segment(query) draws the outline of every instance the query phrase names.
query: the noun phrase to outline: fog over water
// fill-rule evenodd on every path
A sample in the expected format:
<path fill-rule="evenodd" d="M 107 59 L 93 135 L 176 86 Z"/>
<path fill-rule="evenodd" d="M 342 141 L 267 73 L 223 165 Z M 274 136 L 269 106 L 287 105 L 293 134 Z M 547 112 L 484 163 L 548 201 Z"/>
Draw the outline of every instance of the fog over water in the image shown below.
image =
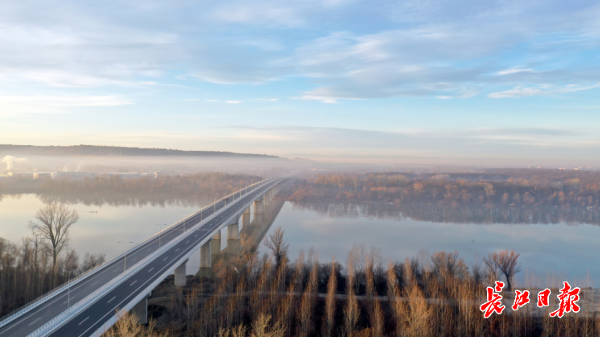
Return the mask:
<path fill-rule="evenodd" d="M 481 261 L 482 257 L 493 251 L 511 249 L 521 254 L 522 272 L 516 276 L 520 283 L 569 280 L 581 285 L 599 285 L 600 271 L 596 266 L 600 228 L 597 214 L 593 212 L 514 208 L 500 209 L 487 209 L 480 207 L 443 207 L 428 205 L 391 205 L 387 203 L 354 204 L 332 203 L 309 204 L 285 202 L 269 231 L 281 226 L 290 244 L 290 257 L 293 261 L 301 250 L 307 251 L 312 248 L 318 253 L 320 261 L 329 261 L 334 255 L 343 265 L 353 244 L 363 244 L 368 250 L 371 246 L 380 248 L 384 264 L 389 260 L 402 260 L 416 256 L 426 262 L 427 256 L 437 251 L 456 251 L 470 264 Z M 161 203 L 115 203 L 99 205 L 76 203 L 69 205 L 79 212 L 81 219 L 71 230 L 71 247 L 82 256 L 86 253 L 105 253 L 109 260 L 125 250 L 117 241 L 132 241 L 138 243 L 159 231 L 157 224 L 171 224 L 198 210 L 201 204 L 197 201 L 179 202 L 174 200 Z M 16 243 L 31 233 L 27 225 L 44 201 L 33 193 L 15 196 L 4 196 L 0 204 L 0 237 Z M 187 274 L 195 274 L 199 265 L 199 253 L 194 253 L 188 263 Z M 261 245 L 259 249 L 261 254 L 269 251 Z M 222 240 L 222 249 L 226 248 L 227 240 Z M 224 229 L 222 237 L 227 238 Z"/>

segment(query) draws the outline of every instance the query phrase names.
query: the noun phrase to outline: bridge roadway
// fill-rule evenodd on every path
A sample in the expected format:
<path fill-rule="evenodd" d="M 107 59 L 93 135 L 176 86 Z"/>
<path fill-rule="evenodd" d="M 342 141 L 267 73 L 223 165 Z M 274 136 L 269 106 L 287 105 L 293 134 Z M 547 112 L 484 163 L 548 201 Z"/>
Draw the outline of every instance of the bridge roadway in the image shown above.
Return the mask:
<path fill-rule="evenodd" d="M 186 232 L 193 231 L 186 238 L 158 256 L 141 269 L 132 274 L 123 282 L 108 292 L 101 295 L 94 303 L 49 334 L 42 334 L 50 336 L 91 336 L 115 315 L 117 309 L 123 308 L 137 296 L 144 292 L 147 293 L 153 289 L 147 289 L 151 284 L 160 282 L 159 278 L 167 272 L 172 272 L 177 266 L 182 257 L 198 249 L 200 244 L 207 239 L 211 239 L 215 231 L 224 225 L 224 222 L 237 213 L 241 213 L 249 203 L 258 198 L 281 180 L 277 179 L 251 191 L 242 192 L 242 196 L 229 201 L 228 208 L 225 198 L 214 207 L 209 207 L 186 219 L 179 224 L 170 228 L 154 238 L 129 252 L 126 257 L 127 269 L 131 268 L 136 262 L 141 260 L 169 242 L 181 234 L 185 226 Z M 26 336 L 39 328 L 72 305 L 93 292 L 107 282 L 120 275 L 125 270 L 125 256 L 109 262 L 102 268 L 83 280 L 58 294 L 0 328 L 0 337 L 11 336 Z M 199 227 L 192 227 L 214 214 L 218 214 Z"/>

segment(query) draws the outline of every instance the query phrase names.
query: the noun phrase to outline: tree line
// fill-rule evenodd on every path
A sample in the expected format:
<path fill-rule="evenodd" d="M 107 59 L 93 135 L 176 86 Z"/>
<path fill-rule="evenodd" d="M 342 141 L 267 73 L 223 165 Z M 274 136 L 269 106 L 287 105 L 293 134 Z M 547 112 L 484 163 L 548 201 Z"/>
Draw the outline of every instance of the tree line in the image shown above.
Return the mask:
<path fill-rule="evenodd" d="M 524 177 L 506 177 L 502 180 L 467 180 L 460 177 L 453 180 L 451 175 L 446 174 L 426 175 L 406 175 L 398 173 L 377 174 L 373 173 L 360 174 L 340 173 L 319 174 L 315 176 L 296 180 L 293 187 L 294 192 L 289 196 L 289 200 L 311 202 L 324 201 L 369 202 L 377 201 L 397 203 L 433 203 L 456 206 L 467 204 L 521 206 L 585 207 L 598 208 L 600 200 L 600 173 L 593 172 L 579 177 L 575 174 L 565 176 L 560 170 L 560 174 L 551 172 L 546 176 L 540 175 Z"/>

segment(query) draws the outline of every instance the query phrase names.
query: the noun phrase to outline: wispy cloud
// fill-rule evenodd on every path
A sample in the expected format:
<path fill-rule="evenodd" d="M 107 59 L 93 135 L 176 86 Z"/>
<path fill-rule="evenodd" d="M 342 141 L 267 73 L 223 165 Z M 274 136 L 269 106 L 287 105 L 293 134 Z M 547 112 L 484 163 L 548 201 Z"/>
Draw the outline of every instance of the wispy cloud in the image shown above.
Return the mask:
<path fill-rule="evenodd" d="M 77 107 L 113 107 L 133 104 L 132 100 L 118 96 L 75 96 L 53 95 L 23 96 L 0 95 L 0 110 L 2 115 L 16 115 L 26 113 L 50 113 L 65 112 Z"/>
<path fill-rule="evenodd" d="M 239 101 L 230 100 L 226 101 L 225 102 L 225 103 L 230 104 L 238 104 L 242 102 L 243 101 Z"/>
<path fill-rule="evenodd" d="M 498 75 L 507 75 L 519 73 L 524 72 L 532 72 L 535 70 L 531 69 L 506 69 L 508 70 L 503 70 L 498 72 Z"/>
<path fill-rule="evenodd" d="M 530 96 L 546 95 L 561 94 L 580 91 L 592 89 L 600 86 L 600 84 L 595 84 L 593 85 L 585 86 L 569 85 L 565 87 L 561 88 L 552 88 L 548 86 L 542 87 L 519 87 L 501 92 L 491 93 L 487 97 L 494 98 L 516 98 Z"/>

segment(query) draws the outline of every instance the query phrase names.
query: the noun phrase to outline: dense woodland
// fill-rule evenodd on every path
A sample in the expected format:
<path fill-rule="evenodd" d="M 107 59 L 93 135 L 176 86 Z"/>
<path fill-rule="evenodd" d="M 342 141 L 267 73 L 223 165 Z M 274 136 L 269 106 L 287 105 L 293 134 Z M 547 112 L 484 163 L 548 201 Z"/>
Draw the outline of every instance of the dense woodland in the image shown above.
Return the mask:
<path fill-rule="evenodd" d="M 367 202 L 379 201 L 397 203 L 432 203 L 455 206 L 468 204 L 485 205 L 530 206 L 543 206 L 597 208 L 600 202 L 600 172 L 591 171 L 533 170 L 512 170 L 484 173 L 440 174 L 417 174 L 381 173 L 351 174 L 339 173 L 321 174 L 296 180 L 294 187 L 295 191 L 288 200 L 309 202 L 324 201 Z"/>

